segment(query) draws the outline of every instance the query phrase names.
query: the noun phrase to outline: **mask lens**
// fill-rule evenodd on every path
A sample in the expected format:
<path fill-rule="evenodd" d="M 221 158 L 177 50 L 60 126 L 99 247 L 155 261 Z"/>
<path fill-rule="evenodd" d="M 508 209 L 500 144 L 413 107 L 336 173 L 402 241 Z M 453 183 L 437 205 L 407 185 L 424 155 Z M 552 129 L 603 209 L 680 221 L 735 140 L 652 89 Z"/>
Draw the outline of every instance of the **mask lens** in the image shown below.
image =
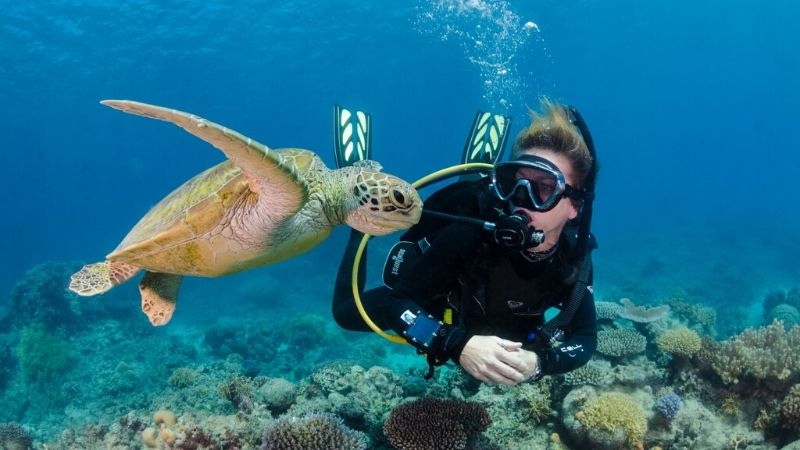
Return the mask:
<path fill-rule="evenodd" d="M 495 170 L 495 179 L 498 192 L 504 197 L 516 205 L 527 209 L 540 210 L 549 207 L 559 192 L 559 182 L 556 174 L 545 169 L 529 165 L 511 163 L 497 166 Z"/>

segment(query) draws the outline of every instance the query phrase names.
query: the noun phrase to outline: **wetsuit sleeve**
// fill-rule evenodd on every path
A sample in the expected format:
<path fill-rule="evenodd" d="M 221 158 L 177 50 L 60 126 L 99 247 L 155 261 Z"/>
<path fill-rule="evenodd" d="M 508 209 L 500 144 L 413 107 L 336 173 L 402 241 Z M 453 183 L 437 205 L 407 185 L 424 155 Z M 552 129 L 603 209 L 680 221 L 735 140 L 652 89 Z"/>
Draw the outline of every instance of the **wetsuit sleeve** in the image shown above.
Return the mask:
<path fill-rule="evenodd" d="M 481 232 L 477 227 L 463 224 L 451 224 L 437 234 L 430 247 L 416 263 L 399 279 L 394 291 L 382 286 L 362 293 L 362 303 L 371 319 L 382 329 L 390 329 L 401 335 L 407 326 L 400 317 L 405 310 L 426 314 L 440 310 L 442 306 L 433 304 L 434 298 L 445 293 L 455 280 L 464 270 L 474 257 L 480 245 Z M 347 329 L 358 331 L 369 331 L 354 304 L 350 288 L 350 265 L 360 238 L 357 233 L 353 233 L 338 274 L 334 295 L 333 308 L 333 315 L 338 324 Z M 442 359 L 451 358 L 455 360 L 469 337 L 464 329 L 454 326 L 448 326 L 446 338 L 440 340 L 436 356 Z M 359 272 L 359 287 L 363 288 L 364 274 Z M 362 260 L 361 268 L 365 266 L 366 261 Z"/>
<path fill-rule="evenodd" d="M 592 292 L 587 288 L 585 295 L 569 327 L 565 332 L 566 340 L 558 346 L 538 351 L 542 366 L 542 374 L 547 375 L 560 374 L 574 370 L 586 364 L 594 353 L 597 346 L 597 328 L 595 304 Z"/>

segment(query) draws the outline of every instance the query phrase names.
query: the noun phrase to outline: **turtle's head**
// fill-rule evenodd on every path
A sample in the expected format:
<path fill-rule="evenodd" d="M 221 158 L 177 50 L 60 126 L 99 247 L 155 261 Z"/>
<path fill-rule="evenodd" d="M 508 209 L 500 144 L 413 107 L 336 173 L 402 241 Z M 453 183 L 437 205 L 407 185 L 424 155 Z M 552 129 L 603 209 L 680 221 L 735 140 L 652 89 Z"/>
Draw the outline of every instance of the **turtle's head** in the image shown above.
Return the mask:
<path fill-rule="evenodd" d="M 352 188 L 350 193 L 353 197 L 349 203 L 353 206 L 345 217 L 345 221 L 350 227 L 365 233 L 378 236 L 409 228 L 419 222 L 422 210 L 422 201 L 416 190 L 407 182 L 394 176 L 383 173 L 373 168 L 359 167 L 354 174 Z"/>

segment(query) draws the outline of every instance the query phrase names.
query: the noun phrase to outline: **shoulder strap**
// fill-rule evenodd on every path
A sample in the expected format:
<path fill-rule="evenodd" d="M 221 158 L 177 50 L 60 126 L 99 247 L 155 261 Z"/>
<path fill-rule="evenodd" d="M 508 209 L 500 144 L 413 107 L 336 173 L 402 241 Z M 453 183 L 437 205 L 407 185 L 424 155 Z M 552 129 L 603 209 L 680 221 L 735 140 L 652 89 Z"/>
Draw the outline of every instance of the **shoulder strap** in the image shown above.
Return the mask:
<path fill-rule="evenodd" d="M 570 324 L 584 297 L 592 275 L 592 264 L 591 255 L 587 254 L 585 258 L 579 264 L 578 278 L 560 312 L 554 317 L 543 325 L 539 330 L 539 339 L 552 345 L 557 341 L 563 340 L 564 334 L 564 329 Z"/>

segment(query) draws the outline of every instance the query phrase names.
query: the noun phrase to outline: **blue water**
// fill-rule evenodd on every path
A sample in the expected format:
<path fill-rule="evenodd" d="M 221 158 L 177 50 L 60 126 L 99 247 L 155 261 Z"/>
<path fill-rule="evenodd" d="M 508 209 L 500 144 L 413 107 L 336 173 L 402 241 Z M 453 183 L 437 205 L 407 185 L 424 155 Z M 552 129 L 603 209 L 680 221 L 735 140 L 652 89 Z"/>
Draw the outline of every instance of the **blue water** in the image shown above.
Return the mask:
<path fill-rule="evenodd" d="M 602 165 L 593 225 L 602 246 L 595 256 L 599 298 L 610 301 L 639 292 L 641 303 L 655 303 L 674 292 L 686 292 L 719 311 L 723 335 L 759 324 L 763 296 L 773 289 L 800 285 L 800 218 L 796 180 L 800 167 L 800 35 L 795 30 L 800 4 L 789 1 L 555 1 L 381 1 L 196 2 L 139 0 L 128 2 L 83 1 L 0 2 L 0 134 L 3 138 L 0 189 L 2 195 L 0 305 L 29 268 L 44 262 L 86 263 L 102 259 L 153 204 L 192 175 L 223 160 L 222 153 L 171 125 L 122 114 L 97 103 L 104 99 L 132 99 L 192 112 L 235 129 L 271 147 L 300 147 L 314 150 L 332 166 L 331 106 L 335 103 L 372 112 L 374 157 L 391 173 L 411 180 L 456 162 L 476 108 L 514 115 L 514 134 L 527 124 L 527 107 L 537 107 L 540 95 L 577 105 L 591 128 Z M 342 228 L 317 250 L 294 261 L 221 280 L 189 280 L 174 319 L 177 327 L 211 322 L 220 309 L 264 314 L 265 321 L 289 314 L 300 301 L 308 311 L 330 319 L 328 298 L 345 232 Z M 139 314 L 134 283 L 119 288 L 132 313 Z M 319 285 L 309 288 L 303 276 L 313 272 Z M 661 269 L 644 279 L 641 272 L 654 264 Z M 80 302 L 111 302 L 97 297 Z"/>

